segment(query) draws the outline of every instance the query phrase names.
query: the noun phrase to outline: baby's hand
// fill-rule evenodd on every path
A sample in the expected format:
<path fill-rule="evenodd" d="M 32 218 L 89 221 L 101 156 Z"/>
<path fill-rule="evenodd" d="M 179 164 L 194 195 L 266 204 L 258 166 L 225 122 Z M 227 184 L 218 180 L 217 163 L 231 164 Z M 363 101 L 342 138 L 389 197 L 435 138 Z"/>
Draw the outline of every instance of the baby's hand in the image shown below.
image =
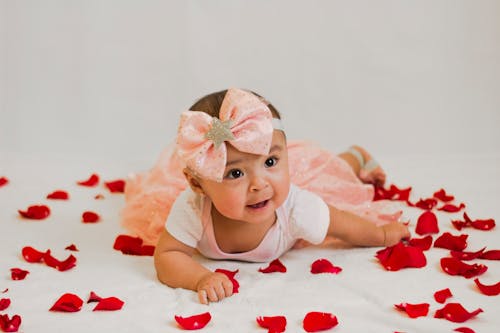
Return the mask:
<path fill-rule="evenodd" d="M 216 302 L 221 300 L 232 295 L 233 293 L 233 284 L 225 274 L 215 272 L 210 272 L 202 277 L 197 284 L 197 291 L 200 303 L 204 304 L 208 304 L 210 302 Z"/>
<path fill-rule="evenodd" d="M 396 244 L 402 240 L 410 238 L 411 235 L 407 226 L 399 222 L 391 222 L 391 223 L 381 226 L 385 234 L 384 241 L 383 245 L 388 247 Z"/>

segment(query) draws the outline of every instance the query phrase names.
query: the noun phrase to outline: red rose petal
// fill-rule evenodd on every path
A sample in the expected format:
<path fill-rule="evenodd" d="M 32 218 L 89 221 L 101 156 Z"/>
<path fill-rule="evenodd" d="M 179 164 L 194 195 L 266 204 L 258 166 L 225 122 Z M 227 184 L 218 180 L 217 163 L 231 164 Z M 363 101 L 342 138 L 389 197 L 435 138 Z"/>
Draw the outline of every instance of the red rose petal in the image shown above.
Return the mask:
<path fill-rule="evenodd" d="M 306 332 L 316 332 L 330 329 L 338 324 L 338 320 L 337 320 L 336 316 L 330 313 L 316 312 L 310 312 L 306 314 L 303 320 L 303 327 Z"/>
<path fill-rule="evenodd" d="M 487 271 L 488 267 L 484 265 L 480 264 L 474 264 L 470 265 L 463 262 L 457 259 L 453 258 L 442 258 L 440 261 L 441 267 L 444 271 L 450 275 L 459 275 L 464 277 L 469 278 L 480 275 Z"/>
<path fill-rule="evenodd" d="M 74 251 L 79 251 L 75 245 L 73 244 L 70 245 L 65 248 L 65 250 Z"/>
<path fill-rule="evenodd" d="M 18 210 L 19 214 L 23 217 L 28 219 L 32 219 L 39 220 L 47 218 L 50 214 L 50 210 L 48 206 L 44 205 L 33 205 L 28 207 L 26 211 Z"/>
<path fill-rule="evenodd" d="M 452 195 L 447 194 L 445 190 L 444 189 L 440 189 L 440 190 L 434 193 L 433 196 L 435 198 L 443 202 L 448 202 L 454 200 L 454 196 Z"/>
<path fill-rule="evenodd" d="M 12 280 L 24 280 L 28 273 L 30 272 L 19 268 L 11 268 L 11 276 Z"/>
<path fill-rule="evenodd" d="M 415 318 L 425 316 L 427 316 L 429 310 L 429 306 L 431 306 L 427 303 L 413 304 L 406 303 L 402 303 L 398 305 L 395 305 L 396 308 L 407 313 L 407 315 L 411 318 Z"/>
<path fill-rule="evenodd" d="M 275 259 L 265 268 L 259 268 L 259 270 L 258 271 L 262 273 L 269 273 L 278 272 L 285 273 L 287 270 L 285 266 L 283 264 L 279 259 Z"/>
<path fill-rule="evenodd" d="M 99 302 L 93 310 L 94 311 L 113 311 L 120 310 L 123 306 L 124 302 L 118 298 L 114 297 L 108 297 L 100 300 Z"/>
<path fill-rule="evenodd" d="M 117 180 L 105 182 L 105 185 L 111 193 L 123 193 L 125 188 L 125 181 L 120 179 L 118 180 Z"/>
<path fill-rule="evenodd" d="M 335 266 L 328 260 L 326 259 L 319 259 L 315 261 L 314 261 L 311 266 L 311 273 L 315 274 L 324 273 L 330 273 L 337 274 L 341 272 L 343 268 Z"/>
<path fill-rule="evenodd" d="M 285 332 L 287 321 L 286 322 L 286 317 L 282 316 L 265 316 L 263 317 L 261 316 L 256 318 L 256 320 L 260 327 L 268 329 L 268 333 L 280 333 Z"/>
<path fill-rule="evenodd" d="M 96 213 L 91 211 L 85 211 L 82 215 L 82 222 L 85 223 L 95 223 L 99 221 L 100 220 L 100 216 Z"/>
<path fill-rule="evenodd" d="M 232 283 L 233 285 L 233 293 L 238 293 L 239 291 L 239 283 L 234 277 L 239 270 L 231 271 L 223 269 L 216 269 L 215 272 L 218 272 L 226 275 Z"/>
<path fill-rule="evenodd" d="M 451 204 L 444 204 L 442 207 L 438 208 L 438 210 L 448 212 L 458 212 L 464 208 L 465 208 L 465 204 L 463 203 L 462 203 L 458 206 Z"/>
<path fill-rule="evenodd" d="M 6 314 L 2 314 L 4 315 L 0 315 L 0 329 L 4 332 L 17 332 L 21 323 L 21 318 L 19 315 L 15 315 L 10 319 L 8 315 Z"/>
<path fill-rule="evenodd" d="M 143 245 L 143 240 L 138 237 L 134 237 L 127 235 L 118 235 L 114 242 L 113 248 L 120 251 L 124 254 L 131 255 L 148 256 L 152 256 L 156 247 L 149 245 Z"/>
<path fill-rule="evenodd" d="M 467 327 L 460 327 L 453 330 L 459 332 L 464 333 L 475 333 L 475 331 Z"/>
<path fill-rule="evenodd" d="M 416 203 L 413 205 L 415 206 L 422 209 L 426 210 L 430 210 L 434 208 L 437 204 L 437 200 L 433 198 L 429 198 L 425 199 L 421 199 Z"/>
<path fill-rule="evenodd" d="M 434 293 L 434 298 L 436 301 L 437 302 L 442 304 L 443 303 L 449 298 L 453 296 L 449 288 L 447 288 L 438 291 Z"/>
<path fill-rule="evenodd" d="M 455 236 L 449 233 L 450 232 L 446 232 L 439 237 L 438 237 L 434 243 L 434 247 L 443 248 L 456 251 L 460 251 L 464 250 L 467 246 L 467 241 L 468 235 L 464 234 L 457 236 Z"/>
<path fill-rule="evenodd" d="M 47 199 L 64 200 L 68 200 L 69 198 L 69 194 L 65 191 L 59 190 L 57 190 L 51 193 L 46 196 Z"/>
<path fill-rule="evenodd" d="M 61 261 L 53 257 L 50 250 L 48 250 L 45 254 L 43 258 L 44 261 L 47 266 L 54 268 L 62 272 L 70 269 L 76 266 L 76 263 L 77 259 L 71 254 L 63 261 Z"/>
<path fill-rule="evenodd" d="M 474 317 L 483 311 L 482 309 L 478 309 L 472 312 L 468 312 L 461 304 L 457 303 L 447 303 L 443 308 L 436 311 L 434 318 L 443 318 L 450 321 L 455 322 L 464 322 Z"/>
<path fill-rule="evenodd" d="M 96 302 L 98 302 L 102 300 L 103 298 L 97 295 L 95 292 L 91 291 L 89 296 L 89 300 L 88 298 L 87 303 Z"/>
<path fill-rule="evenodd" d="M 96 186 L 99 182 L 99 176 L 96 174 L 92 174 L 87 180 L 83 181 L 78 181 L 77 184 L 83 186 L 92 187 Z"/>
<path fill-rule="evenodd" d="M 391 271 L 397 271 L 403 268 L 410 267 L 418 268 L 426 266 L 426 259 L 421 248 L 410 246 L 405 246 L 401 241 L 399 243 L 393 246 L 377 251 L 376 256 L 385 269 Z"/>
<path fill-rule="evenodd" d="M 83 304 L 83 300 L 81 299 L 76 295 L 70 293 L 66 293 L 59 298 L 49 310 L 51 311 L 66 312 L 75 312 L 80 311 Z"/>
<path fill-rule="evenodd" d="M 4 298 L 0 299 L 0 311 L 3 311 L 9 307 L 11 303 L 11 300 L 8 298 Z"/>
<path fill-rule="evenodd" d="M 474 279 L 474 281 L 481 292 L 482 293 L 485 295 L 491 296 L 495 296 L 499 294 L 500 294 L 500 282 L 497 283 L 493 285 L 485 285 L 481 283 L 480 282 L 478 278 Z"/>
<path fill-rule="evenodd" d="M 450 255 L 455 258 L 457 259 L 466 261 L 471 260 L 478 258 L 479 258 L 486 248 L 487 247 L 483 247 L 483 248 L 475 252 L 453 251 L 455 250 L 450 251 Z"/>
<path fill-rule="evenodd" d="M 94 199 L 99 200 L 106 198 L 103 196 L 105 195 L 99 194 L 97 194 L 94 198 Z"/>
<path fill-rule="evenodd" d="M 33 263 L 37 263 L 42 261 L 45 254 L 45 252 L 41 252 L 29 246 L 27 246 L 22 249 L 22 255 L 24 259 L 28 262 Z"/>
<path fill-rule="evenodd" d="M 7 288 L 5 289 L 0 293 L 4 293 L 8 292 L 9 289 Z"/>
<path fill-rule="evenodd" d="M 420 235 L 439 233 L 438 222 L 436 215 L 431 211 L 424 211 L 419 217 L 417 221 L 416 229 L 415 232 Z"/>
<path fill-rule="evenodd" d="M 480 255 L 479 259 L 496 260 L 500 260 L 500 250 L 488 250 L 490 251 L 486 251 Z"/>
<path fill-rule="evenodd" d="M 423 250 L 424 251 L 429 250 L 432 245 L 433 240 L 432 236 L 428 235 L 422 238 L 413 238 L 409 239 L 408 243 L 410 246 L 417 247 Z"/>
<path fill-rule="evenodd" d="M 1 187 L 8 184 L 9 182 L 9 180 L 5 177 L 0 177 L 0 187 Z"/>
<path fill-rule="evenodd" d="M 471 222 L 471 226 L 476 229 L 486 231 L 490 230 L 494 228 L 496 224 L 494 219 L 485 219 L 483 220 L 477 219 Z"/>
<path fill-rule="evenodd" d="M 201 314 L 195 315 L 189 317 L 175 316 L 174 317 L 177 323 L 183 328 L 187 330 L 195 330 L 200 329 L 206 326 L 211 319 L 211 316 L 209 312 L 206 312 Z"/>
<path fill-rule="evenodd" d="M 407 201 L 409 197 L 412 188 L 410 187 L 405 189 L 401 189 L 394 185 L 390 185 L 389 189 L 382 188 L 384 187 L 376 186 L 374 187 L 375 193 L 373 201 L 382 200 L 394 200 Z"/>

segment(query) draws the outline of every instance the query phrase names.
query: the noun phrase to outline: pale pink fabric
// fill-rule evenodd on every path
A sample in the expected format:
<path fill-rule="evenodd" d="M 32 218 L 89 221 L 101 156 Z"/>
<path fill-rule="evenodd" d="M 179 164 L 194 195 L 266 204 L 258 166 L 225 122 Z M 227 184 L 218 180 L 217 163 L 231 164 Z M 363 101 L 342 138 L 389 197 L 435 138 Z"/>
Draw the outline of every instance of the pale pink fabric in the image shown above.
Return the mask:
<path fill-rule="evenodd" d="M 398 219 L 402 212 L 392 210 L 393 204 L 387 201 L 372 201 L 374 191 L 372 186 L 361 183 L 350 167 L 344 160 L 312 143 L 304 142 L 288 142 L 291 182 L 299 187 L 319 195 L 327 204 L 344 209 L 365 217 L 377 224 L 382 224 Z M 180 192 L 186 188 L 187 183 L 182 172 L 183 164 L 170 146 L 161 155 L 157 163 L 149 172 L 133 175 L 127 180 L 125 191 L 126 204 L 122 212 L 122 221 L 124 226 L 134 234 L 144 239 L 146 243 L 155 244 L 160 234 L 164 228 L 166 219 L 173 203 Z"/>
<path fill-rule="evenodd" d="M 220 182 L 225 168 L 227 154 L 226 145 L 223 141 L 217 148 L 217 143 L 206 136 L 212 129 L 213 122 L 220 124 L 229 123 L 230 133 L 235 138 L 230 140 L 231 145 L 240 151 L 255 154 L 264 155 L 268 153 L 270 148 L 273 130 L 271 110 L 258 97 L 249 92 L 234 88 L 228 90 L 222 103 L 218 118 L 211 117 L 207 113 L 194 110 L 182 112 L 177 137 L 177 148 L 179 156 L 183 159 L 188 167 L 203 178 L 210 179 Z M 211 132 L 222 139 L 225 135 L 220 131 Z"/>

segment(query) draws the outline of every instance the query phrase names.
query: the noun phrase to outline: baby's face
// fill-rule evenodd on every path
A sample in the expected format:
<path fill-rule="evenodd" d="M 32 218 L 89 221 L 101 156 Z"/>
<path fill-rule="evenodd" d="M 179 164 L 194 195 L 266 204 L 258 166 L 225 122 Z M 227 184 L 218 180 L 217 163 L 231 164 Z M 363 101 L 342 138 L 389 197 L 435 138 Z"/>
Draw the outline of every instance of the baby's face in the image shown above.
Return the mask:
<path fill-rule="evenodd" d="M 288 194 L 290 182 L 286 141 L 284 133 L 278 130 L 274 130 L 271 148 L 268 155 L 258 155 L 241 152 L 227 143 L 227 161 L 223 181 L 219 183 L 214 181 L 206 180 L 200 180 L 200 184 L 204 190 L 205 194 L 209 196 L 218 212 L 227 218 L 248 223 L 262 223 L 269 222 L 269 218 L 275 220 L 275 210 L 282 205 Z"/>

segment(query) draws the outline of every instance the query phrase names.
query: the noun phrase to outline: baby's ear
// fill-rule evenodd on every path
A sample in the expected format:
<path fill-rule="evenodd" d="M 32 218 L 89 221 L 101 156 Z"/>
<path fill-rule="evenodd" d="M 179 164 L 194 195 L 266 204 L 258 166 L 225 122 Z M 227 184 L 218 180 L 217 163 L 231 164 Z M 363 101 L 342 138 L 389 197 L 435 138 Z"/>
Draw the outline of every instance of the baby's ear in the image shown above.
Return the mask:
<path fill-rule="evenodd" d="M 200 183 L 197 178 L 193 175 L 192 171 L 187 168 L 184 168 L 183 172 L 185 176 L 187 181 L 193 192 L 203 195 L 205 194 L 203 188 L 202 188 Z"/>

